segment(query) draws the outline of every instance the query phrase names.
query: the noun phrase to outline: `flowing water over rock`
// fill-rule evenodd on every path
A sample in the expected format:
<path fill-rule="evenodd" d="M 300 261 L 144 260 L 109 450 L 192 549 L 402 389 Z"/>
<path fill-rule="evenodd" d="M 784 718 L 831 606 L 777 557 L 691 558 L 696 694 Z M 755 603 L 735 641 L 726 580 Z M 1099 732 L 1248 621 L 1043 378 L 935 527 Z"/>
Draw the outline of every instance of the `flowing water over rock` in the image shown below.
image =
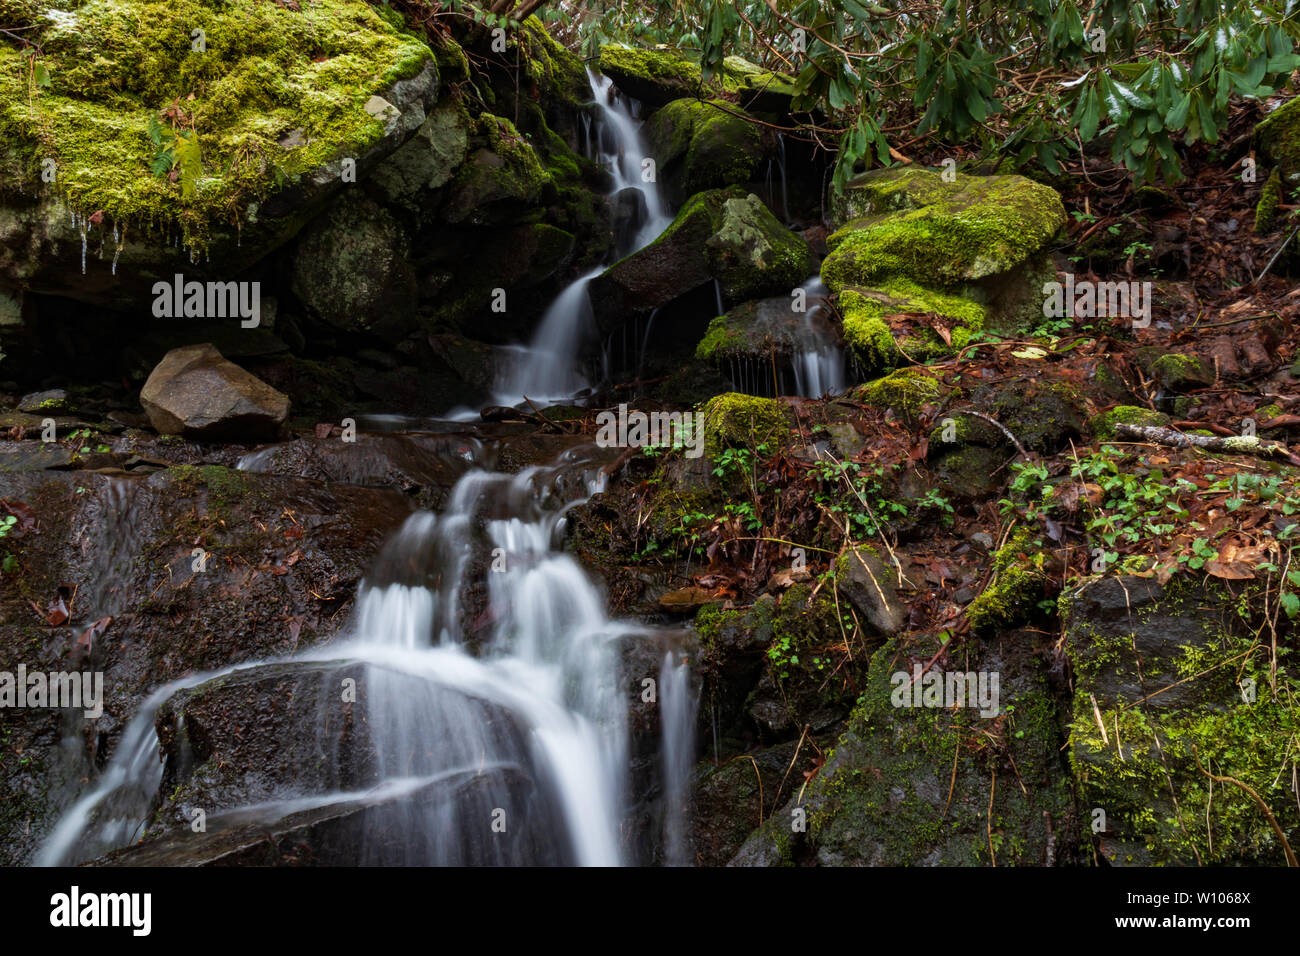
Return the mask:
<path fill-rule="evenodd" d="M 823 318 L 829 311 L 825 301 L 830 293 L 819 277 L 812 277 L 800 287 L 806 297 L 807 307 L 798 336 L 798 350 L 793 359 L 797 396 L 814 398 L 843 391 L 846 385 L 845 366 L 845 353 Z"/>
<path fill-rule="evenodd" d="M 612 197 L 630 197 L 631 213 L 620 222 L 615 244 L 618 257 L 637 251 L 655 240 L 672 221 L 672 215 L 657 186 L 646 147 L 641 136 L 638 105 L 618 91 L 610 79 L 588 69 L 588 77 L 600 117 L 587 130 L 588 157 L 606 169 L 613 179 Z M 506 349 L 504 373 L 494 396 L 496 405 L 517 405 L 527 399 L 537 403 L 553 403 L 568 399 L 591 385 L 581 369 L 581 357 L 596 330 L 587 285 L 604 270 L 603 265 L 577 279 L 558 296 L 544 315 L 529 345 Z"/>
<path fill-rule="evenodd" d="M 568 509 L 604 487 L 598 461 L 579 448 L 552 464 L 511 475 L 474 469 L 460 478 L 443 513 L 417 512 L 385 546 L 362 589 L 347 640 L 276 662 L 243 664 L 173 682 L 155 691 L 137 712 L 95 788 L 67 812 L 39 855 L 42 864 L 79 862 L 160 833 L 159 820 L 189 821 L 197 808 L 205 811 L 208 833 L 203 840 L 178 839 L 174 826 L 144 852 L 149 860 L 208 862 L 230 851 L 220 834 L 254 822 L 273 828 L 309 811 L 363 815 L 352 821 L 351 842 L 341 850 L 304 836 L 318 862 L 408 864 L 617 864 L 634 861 L 625 832 L 634 800 L 629 781 L 629 708 L 648 677 L 660 685 L 662 833 L 654 836 L 668 862 L 685 862 L 683 806 L 691 757 L 694 700 L 684 659 L 666 645 L 658 674 L 628 672 L 629 646 L 664 638 L 651 629 L 607 618 L 602 595 L 574 559 L 557 548 Z M 261 738 L 266 766 L 254 761 L 213 769 Z M 222 744 L 225 723 L 210 716 L 237 714 L 240 732 Z"/>

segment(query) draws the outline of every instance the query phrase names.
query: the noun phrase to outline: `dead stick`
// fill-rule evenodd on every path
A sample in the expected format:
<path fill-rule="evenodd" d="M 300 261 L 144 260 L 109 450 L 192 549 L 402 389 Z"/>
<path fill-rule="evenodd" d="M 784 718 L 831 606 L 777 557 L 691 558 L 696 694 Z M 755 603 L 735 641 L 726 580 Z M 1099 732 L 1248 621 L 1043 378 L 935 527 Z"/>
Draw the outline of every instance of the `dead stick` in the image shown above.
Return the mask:
<path fill-rule="evenodd" d="M 1300 460 L 1293 455 L 1286 446 L 1275 442 L 1265 442 L 1253 437 L 1228 437 L 1193 435 L 1158 426 L 1141 426 L 1119 423 L 1114 426 L 1117 437 L 1138 439 L 1147 442 L 1177 448 L 1198 447 L 1211 452 L 1252 455 L 1256 457 L 1282 459 L 1293 465 L 1300 465 Z"/>

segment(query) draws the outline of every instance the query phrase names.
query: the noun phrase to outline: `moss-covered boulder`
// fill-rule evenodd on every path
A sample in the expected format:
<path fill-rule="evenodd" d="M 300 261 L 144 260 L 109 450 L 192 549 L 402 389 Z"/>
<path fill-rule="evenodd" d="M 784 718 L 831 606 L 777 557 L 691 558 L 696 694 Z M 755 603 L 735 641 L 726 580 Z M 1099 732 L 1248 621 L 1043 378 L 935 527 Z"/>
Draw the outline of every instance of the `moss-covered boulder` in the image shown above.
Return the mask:
<path fill-rule="evenodd" d="M 554 183 L 531 144 L 522 136 L 509 119 L 485 113 L 478 118 L 469 156 L 447 188 L 447 195 L 441 209 L 441 218 L 453 225 L 464 223 L 478 225 L 503 223 L 516 219 L 523 210 L 538 203 L 547 187 L 554 189 Z"/>
<path fill-rule="evenodd" d="M 897 366 L 905 355 L 915 361 L 924 361 L 950 353 L 965 346 L 973 333 L 982 329 L 986 320 L 986 308 L 976 301 L 924 287 L 905 279 L 893 279 L 875 288 L 854 287 L 844 289 L 839 296 L 844 338 L 853 350 L 860 367 L 870 371 L 883 372 Z M 925 327 L 913 327 L 909 333 L 897 334 L 894 327 L 911 323 L 908 316 L 924 317 Z M 937 320 L 948 332 L 947 342 L 934 330 L 933 325 Z"/>
<path fill-rule="evenodd" d="M 92 0 L 56 17 L 42 19 L 26 38 L 40 43 L 50 85 L 30 86 L 26 52 L 7 38 L 0 42 L 0 248 L 0 277 L 13 285 L 95 302 L 127 304 L 159 274 L 208 273 L 225 279 L 288 239 L 333 194 L 344 187 L 344 160 L 355 163 L 358 179 L 424 124 L 440 83 L 430 47 L 365 0 L 324 0 L 304 8 L 242 0 L 213 5 L 194 0 Z M 84 252 L 103 245 L 107 255 L 83 262 Z"/>
<path fill-rule="evenodd" d="M 696 96 L 703 90 L 703 76 L 698 64 L 672 51 L 639 49 L 611 45 L 606 45 L 600 50 L 599 67 L 601 72 L 612 79 L 623 92 L 653 109 L 663 106 L 675 99 Z"/>
<path fill-rule="evenodd" d="M 750 182 L 763 153 L 761 130 L 733 104 L 715 100 L 709 101 L 682 98 L 671 102 L 653 114 L 643 128 L 651 154 L 656 159 L 658 181 L 667 188 L 670 200 L 677 202 L 701 191 Z"/>
<path fill-rule="evenodd" d="M 890 641 L 873 654 L 864 692 L 848 726 L 816 776 L 752 835 L 731 862 L 735 865 L 1046 865 L 1073 860 L 1070 785 L 1057 753 L 1062 741 L 1051 691 L 1039 659 L 1024 642 L 982 646 L 938 665 L 913 690 L 914 677 L 941 648 L 936 637 Z"/>
<path fill-rule="evenodd" d="M 1216 378 L 1214 367 L 1200 356 L 1172 352 L 1156 347 L 1147 347 L 1138 350 L 1136 358 L 1146 374 L 1164 389 L 1170 392 L 1184 392 L 1213 385 Z"/>
<path fill-rule="evenodd" d="M 780 223 L 757 195 L 751 194 L 744 197 L 733 196 L 723 203 L 715 234 L 705 245 L 712 275 L 719 281 L 724 299 L 733 302 L 777 292 L 789 293 L 807 279 L 816 267 L 811 252 L 804 241 Z"/>
<path fill-rule="evenodd" d="M 1256 127 L 1255 138 L 1263 159 L 1276 167 L 1289 187 L 1294 189 L 1300 181 L 1300 102 L 1293 98 L 1271 113 Z"/>
<path fill-rule="evenodd" d="M 799 352 L 838 342 L 839 336 L 828 310 L 808 302 L 806 311 L 795 311 L 796 299 L 788 294 L 744 303 L 713 319 L 695 351 L 696 359 L 726 370 L 736 362 L 777 362 L 784 367 Z"/>
<path fill-rule="evenodd" d="M 883 410 L 892 410 L 901 417 L 911 421 L 917 421 L 926 407 L 940 403 L 944 394 L 944 388 L 936 378 L 920 368 L 906 368 L 895 371 L 887 376 L 865 384 L 854 390 L 851 397 L 866 404 L 875 406 Z"/>
<path fill-rule="evenodd" d="M 413 329 L 416 300 L 416 278 L 409 263 L 409 240 L 401 223 L 386 209 L 359 193 L 348 193 L 304 231 L 292 255 L 290 273 L 292 290 L 311 316 L 339 330 L 373 333 L 397 342 Z"/>
<path fill-rule="evenodd" d="M 831 252 L 822 265 L 822 278 L 833 291 L 848 289 L 886 289 L 889 283 L 902 280 L 930 291 L 961 295 L 984 307 L 995 322 L 1008 327 L 1041 314 L 1041 284 L 1055 275 L 1045 248 L 1066 219 L 1059 195 L 1050 188 L 1018 176 L 968 176 L 960 173 L 949 183 L 938 173 L 914 167 L 895 167 L 866 173 L 852 181 L 833 207 L 840 228 L 827 239 Z"/>
<path fill-rule="evenodd" d="M 722 78 L 725 91 L 735 96 L 743 108 L 763 113 L 789 114 L 797 83 L 794 78 L 786 74 L 766 70 L 741 57 L 732 55 L 724 58 Z"/>
<path fill-rule="evenodd" d="M 710 460 L 715 458 L 726 448 L 765 449 L 771 452 L 784 443 L 791 428 L 786 406 L 778 400 L 750 396 L 737 393 L 727 393 L 710 398 L 700 409 L 705 428 L 705 455 Z"/>
<path fill-rule="evenodd" d="M 1075 679 L 1068 754 L 1079 788 L 1083 835 L 1111 865 L 1285 865 L 1284 849 L 1254 793 L 1270 811 L 1293 847 L 1300 844 L 1300 830 L 1290 772 L 1281 772 L 1300 727 L 1294 677 L 1284 662 L 1274 686 L 1269 676 L 1269 642 L 1259 640 L 1238 609 L 1263 606 L 1264 596 L 1259 585 L 1197 580 L 1180 573 L 1163 585 L 1150 577 L 1096 578 L 1063 599 L 1066 647 Z"/>
<path fill-rule="evenodd" d="M 813 257 L 806 243 L 780 223 L 757 196 L 736 188 L 698 193 L 683 206 L 670 226 L 653 243 L 614 264 L 590 283 L 590 295 L 598 322 L 612 328 L 632 314 L 646 314 L 691 291 L 715 281 L 725 306 L 770 295 L 789 294 L 814 271 Z"/>

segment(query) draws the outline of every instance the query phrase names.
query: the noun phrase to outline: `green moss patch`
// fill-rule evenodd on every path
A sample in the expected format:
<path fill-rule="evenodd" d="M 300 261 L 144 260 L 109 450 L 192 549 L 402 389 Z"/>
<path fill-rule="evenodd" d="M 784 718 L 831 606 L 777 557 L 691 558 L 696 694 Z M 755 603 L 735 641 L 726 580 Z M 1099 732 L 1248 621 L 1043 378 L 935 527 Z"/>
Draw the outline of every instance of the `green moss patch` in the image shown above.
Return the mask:
<path fill-rule="evenodd" d="M 1113 439 L 1115 435 L 1115 425 L 1123 424 L 1141 427 L 1160 427 L 1167 426 L 1171 420 L 1168 415 L 1134 406 L 1121 405 L 1093 417 L 1090 422 L 1090 428 L 1097 437 L 1103 439 Z"/>
<path fill-rule="evenodd" d="M 1056 191 L 1018 176 L 973 177 L 957 174 L 955 182 L 945 183 L 939 174 L 919 168 L 893 168 L 867 173 L 852 182 L 836 208 L 845 225 L 827 239 L 831 252 L 822 267 L 822 278 L 834 292 L 852 286 L 874 286 L 900 277 L 930 288 L 945 288 L 1007 272 L 1039 253 L 1065 221 L 1064 208 Z"/>
<path fill-rule="evenodd" d="M 755 449 L 765 445 L 770 451 L 782 444 L 790 428 L 784 405 L 778 401 L 731 392 L 716 396 L 707 401 L 700 410 L 704 417 L 705 451 L 708 458 L 713 460 L 724 448 L 731 447 Z"/>
<path fill-rule="evenodd" d="M 214 222 L 237 224 L 245 218 L 247 206 L 283 184 L 341 155 L 357 155 L 381 136 L 384 123 L 365 109 L 369 98 L 418 73 L 433 56 L 423 41 L 401 31 L 364 0 L 320 0 L 297 10 L 255 0 L 232 0 L 216 6 L 192 0 L 90 0 L 30 36 L 41 43 L 50 86 L 31 85 L 27 57 L 9 40 L 0 41 L 0 167 L 7 182 L 37 184 L 45 158 L 58 164 L 54 189 L 84 216 L 101 210 L 112 221 L 131 230 L 178 227 L 187 243 L 201 245 Z M 148 134 L 151 119 L 196 133 L 200 152 L 191 195 L 186 199 L 182 185 L 150 170 L 159 150 Z M 205 50 L 197 50 L 196 30 L 202 30 Z M 175 103 L 171 121 L 161 114 Z"/>

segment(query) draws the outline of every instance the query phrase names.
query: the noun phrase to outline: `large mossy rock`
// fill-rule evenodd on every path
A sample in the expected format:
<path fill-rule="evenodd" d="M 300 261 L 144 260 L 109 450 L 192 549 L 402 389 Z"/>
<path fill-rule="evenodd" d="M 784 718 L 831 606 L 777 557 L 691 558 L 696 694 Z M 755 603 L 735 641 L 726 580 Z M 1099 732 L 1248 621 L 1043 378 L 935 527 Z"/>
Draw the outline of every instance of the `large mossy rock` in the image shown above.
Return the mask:
<path fill-rule="evenodd" d="M 874 290 L 890 294 L 893 283 L 907 283 L 908 297 L 938 293 L 961 296 L 986 309 L 989 319 L 1009 327 L 1041 314 L 1042 283 L 1056 277 L 1046 247 L 1066 219 L 1061 199 L 1054 190 L 1019 176 L 975 177 L 957 173 L 954 182 L 945 182 L 941 174 L 924 169 L 897 167 L 869 172 L 854 179 L 833 206 L 839 229 L 828 238 L 830 253 L 822 265 L 822 278 L 835 293 L 853 289 L 869 296 Z M 951 314 L 955 305 L 948 304 L 943 311 Z"/>
<path fill-rule="evenodd" d="M 662 235 L 651 244 L 616 263 L 591 282 L 590 293 L 597 320 L 610 327 L 634 314 L 645 314 L 715 280 L 724 305 L 791 291 L 804 281 L 816 266 L 806 243 L 780 223 L 758 197 L 734 188 L 697 194 L 690 199 Z"/>
<path fill-rule="evenodd" d="M 748 120 L 736 106 L 722 101 L 703 101 L 683 97 L 673 101 L 654 113 L 643 128 L 652 155 L 656 159 L 658 180 L 667 187 L 670 199 L 676 202 L 701 191 L 750 182 L 763 153 L 761 133 L 758 126 Z"/>
<path fill-rule="evenodd" d="M 532 146 L 519 132 L 509 119 L 485 113 L 478 118 L 468 160 L 459 169 L 450 185 L 441 212 L 442 219 L 451 224 L 498 224 L 515 220 L 523 210 L 538 203 L 547 187 L 554 189 L 554 183 Z"/>
<path fill-rule="evenodd" d="M 892 639 L 873 654 L 864 692 L 845 732 L 812 782 L 755 831 L 732 860 L 732 865 L 788 865 L 792 864 L 913 866 L 1048 865 L 1071 858 L 1071 786 L 1057 753 L 1062 743 L 1054 702 L 1042 665 L 1026 640 L 1008 640 L 1001 645 L 983 644 L 937 669 L 998 675 L 997 714 L 984 716 L 978 700 L 964 696 L 965 706 L 895 706 L 896 700 L 911 701 L 910 689 L 898 689 L 940 649 L 936 638 L 927 637 L 912 645 Z"/>
<path fill-rule="evenodd" d="M 416 279 L 409 263 L 409 242 L 402 224 L 386 209 L 359 193 L 348 193 L 303 231 L 291 257 L 290 277 L 292 290 L 310 316 L 335 328 L 353 332 L 368 332 L 399 341 L 411 330 L 416 303 Z"/>
<path fill-rule="evenodd" d="M 1292 99 L 1271 113 L 1256 127 L 1255 137 L 1263 158 L 1280 170 L 1281 177 L 1292 190 L 1300 179 L 1300 101 Z"/>
<path fill-rule="evenodd" d="M 202 440 L 258 441 L 277 438 L 288 418 L 289 402 L 287 397 L 225 358 L 210 343 L 175 349 L 167 354 L 151 374 L 140 394 L 140 401 L 156 430 L 163 435 L 179 435 Z"/>
<path fill-rule="evenodd" d="M 1255 582 L 1200 582 L 1182 573 L 1162 585 L 1154 579 L 1133 576 L 1097 578 L 1064 598 L 1066 649 L 1073 670 L 1075 690 L 1069 742 L 1070 762 L 1078 783 L 1084 835 L 1112 865 L 1285 865 L 1284 849 L 1258 804 L 1241 786 L 1206 776 L 1229 777 L 1253 789 L 1271 810 L 1293 848 L 1300 843 L 1290 772 L 1281 772 L 1300 727 L 1293 677 L 1285 665 L 1279 670 L 1276 692 L 1270 682 L 1268 642 L 1258 640 L 1239 613 L 1239 607 L 1265 607 L 1263 589 Z"/>
<path fill-rule="evenodd" d="M 27 38 L 41 44 L 51 85 L 29 91 L 25 52 L 7 40 L 0 44 L 0 276 L 8 285 L 121 307 L 130 305 L 154 277 L 180 272 L 228 278 L 290 238 L 344 184 L 345 160 L 355 164 L 358 180 L 420 128 L 438 96 L 439 76 L 428 46 L 362 0 L 322 0 L 305 9 L 241 0 L 214 6 L 193 0 L 92 0 L 56 18 L 43 19 Z M 197 148 L 174 182 L 150 168 L 168 168 L 162 151 L 178 142 L 163 112 L 175 102 L 185 117 L 173 120 L 184 133 L 194 129 Z M 192 30 L 204 30 L 202 50 L 192 38 Z M 109 263 L 122 240 L 115 272 Z M 41 179 L 53 168 L 54 182 Z"/>
<path fill-rule="evenodd" d="M 732 360 L 751 361 L 787 360 L 814 341 L 836 341 L 839 333 L 826 310 L 816 309 L 808 302 L 808 311 L 800 312 L 794 310 L 795 299 L 788 294 L 744 303 L 713 319 L 704 337 L 697 346 L 694 358 L 724 369 Z"/>
<path fill-rule="evenodd" d="M 792 76 L 767 70 L 735 55 L 724 58 L 722 79 L 727 92 L 734 94 L 742 108 L 762 113 L 789 114 L 797 83 Z"/>
<path fill-rule="evenodd" d="M 703 89 L 703 76 L 698 64 L 672 52 L 607 45 L 601 48 L 599 62 L 600 71 L 613 80 L 623 92 L 653 109 L 682 97 L 695 97 Z"/>

